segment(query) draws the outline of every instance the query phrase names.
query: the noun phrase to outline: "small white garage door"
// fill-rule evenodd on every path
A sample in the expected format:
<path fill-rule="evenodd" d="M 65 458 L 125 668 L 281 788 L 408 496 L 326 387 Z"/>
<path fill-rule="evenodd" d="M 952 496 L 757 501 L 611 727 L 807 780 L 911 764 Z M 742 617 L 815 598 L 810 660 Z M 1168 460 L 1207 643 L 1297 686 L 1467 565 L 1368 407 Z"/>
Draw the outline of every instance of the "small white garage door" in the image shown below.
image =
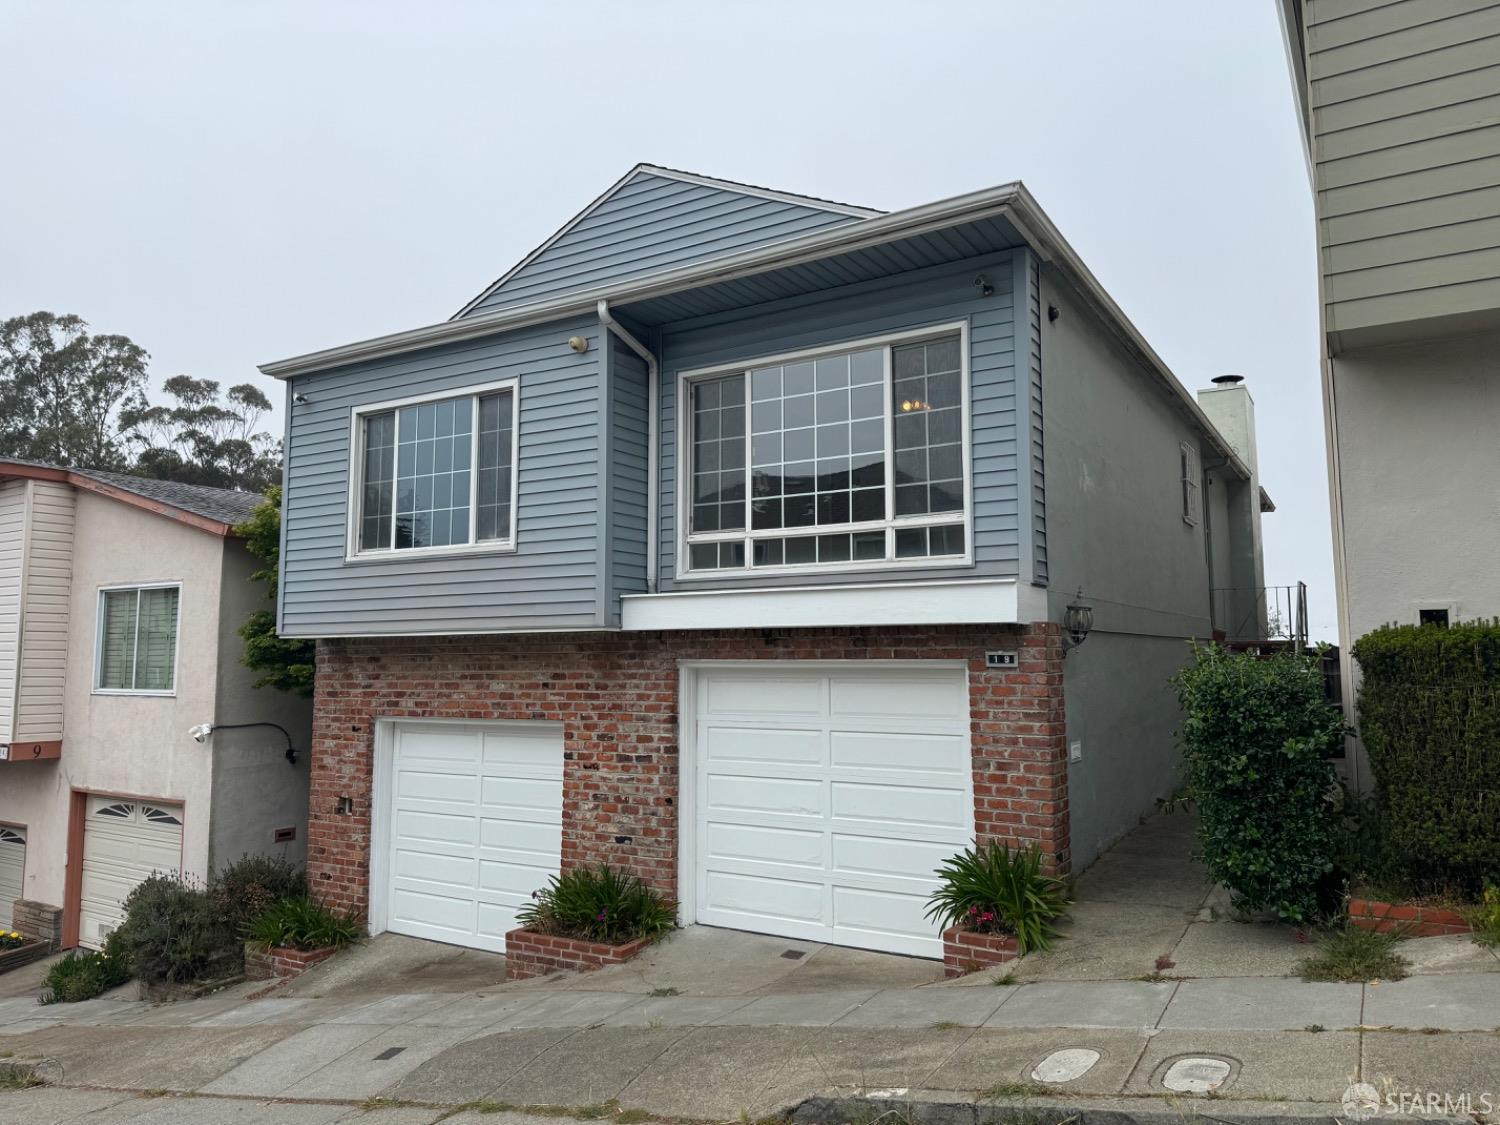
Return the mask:
<path fill-rule="evenodd" d="M 967 679 L 963 667 L 781 665 L 764 668 L 702 668 L 695 673 L 695 917 L 699 922 L 857 947 L 933 957 L 941 957 L 940 932 L 924 915 L 938 865 L 968 844 L 973 834 Z"/>
<path fill-rule="evenodd" d="M 90 796 L 86 808 L 79 939 L 84 948 L 99 949 L 110 932 L 124 920 L 123 904 L 131 891 L 154 872 L 179 873 L 181 868 L 182 836 L 182 807 L 109 797 Z"/>
<path fill-rule="evenodd" d="M 9 928 L 13 923 L 12 914 L 14 901 L 23 897 L 23 877 L 26 849 L 26 833 L 23 827 L 0 825 L 0 927 Z"/>
<path fill-rule="evenodd" d="M 383 789 L 389 800 L 384 842 L 386 869 L 385 926 L 395 932 L 494 951 L 504 951 L 504 934 L 516 926 L 515 911 L 560 871 L 563 750 L 563 727 L 558 723 L 520 722 L 487 724 L 398 724 L 393 727 Z"/>

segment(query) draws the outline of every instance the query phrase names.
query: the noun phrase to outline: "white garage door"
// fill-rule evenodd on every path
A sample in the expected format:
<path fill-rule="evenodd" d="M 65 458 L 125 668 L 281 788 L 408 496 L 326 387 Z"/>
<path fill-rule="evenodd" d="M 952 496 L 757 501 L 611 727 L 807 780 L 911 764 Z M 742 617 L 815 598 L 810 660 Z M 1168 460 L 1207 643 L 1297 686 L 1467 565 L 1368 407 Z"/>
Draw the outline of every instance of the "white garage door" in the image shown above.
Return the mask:
<path fill-rule="evenodd" d="M 23 897 L 23 877 L 26 849 L 26 834 L 24 828 L 0 825 L 0 927 L 8 928 L 13 924 L 12 913 L 14 901 Z"/>
<path fill-rule="evenodd" d="M 923 916 L 938 864 L 968 844 L 973 834 L 967 681 L 962 667 L 778 666 L 764 669 L 701 669 L 695 674 L 695 915 L 699 922 L 837 944 L 933 957 L 942 956 L 938 929 Z"/>
<path fill-rule="evenodd" d="M 504 934 L 516 926 L 515 911 L 560 870 L 563 742 L 562 724 L 521 722 L 488 724 L 400 724 L 394 727 L 386 791 L 390 801 L 386 841 L 387 887 L 384 913 L 386 927 L 395 932 L 494 951 L 504 951 Z"/>
<path fill-rule="evenodd" d="M 100 949 L 107 935 L 124 920 L 123 903 L 131 891 L 154 872 L 179 873 L 181 864 L 182 838 L 182 807 L 116 798 L 91 796 L 88 800 L 85 827 L 79 941 L 85 948 Z"/>

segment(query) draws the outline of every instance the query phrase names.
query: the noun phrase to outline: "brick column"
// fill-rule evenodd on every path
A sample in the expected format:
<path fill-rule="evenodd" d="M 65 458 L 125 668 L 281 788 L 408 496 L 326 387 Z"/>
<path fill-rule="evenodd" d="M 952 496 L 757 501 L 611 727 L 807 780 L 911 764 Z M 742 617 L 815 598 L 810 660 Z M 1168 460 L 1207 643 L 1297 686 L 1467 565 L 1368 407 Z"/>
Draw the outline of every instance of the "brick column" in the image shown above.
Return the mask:
<path fill-rule="evenodd" d="M 970 680 L 976 835 L 981 844 L 995 839 L 1014 847 L 1036 840 L 1042 847 L 1049 871 L 1067 873 L 1071 861 L 1061 626 L 1050 622 L 1033 622 L 1022 629 L 1016 669 L 988 669 L 980 660 L 971 665 Z"/>
<path fill-rule="evenodd" d="M 307 865 L 310 893 L 338 910 L 354 910 L 360 918 L 368 918 L 373 769 L 373 724 L 371 720 L 371 701 L 377 685 L 363 682 L 360 671 L 345 642 L 320 640 L 317 649 L 310 778 Z M 379 661 L 368 660 L 372 679 L 380 679 Z"/>

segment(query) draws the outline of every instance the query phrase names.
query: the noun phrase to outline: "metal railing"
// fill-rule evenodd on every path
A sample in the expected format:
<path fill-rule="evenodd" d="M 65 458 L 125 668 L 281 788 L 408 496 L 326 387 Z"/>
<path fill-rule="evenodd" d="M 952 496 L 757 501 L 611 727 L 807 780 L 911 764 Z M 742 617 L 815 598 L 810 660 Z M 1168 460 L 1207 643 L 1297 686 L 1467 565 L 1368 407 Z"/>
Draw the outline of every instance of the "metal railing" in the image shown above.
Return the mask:
<path fill-rule="evenodd" d="M 1212 625 L 1230 641 L 1287 641 L 1301 649 L 1306 647 L 1308 639 L 1307 588 L 1303 581 L 1292 585 L 1249 588 L 1233 587 L 1212 589 L 1211 594 Z"/>

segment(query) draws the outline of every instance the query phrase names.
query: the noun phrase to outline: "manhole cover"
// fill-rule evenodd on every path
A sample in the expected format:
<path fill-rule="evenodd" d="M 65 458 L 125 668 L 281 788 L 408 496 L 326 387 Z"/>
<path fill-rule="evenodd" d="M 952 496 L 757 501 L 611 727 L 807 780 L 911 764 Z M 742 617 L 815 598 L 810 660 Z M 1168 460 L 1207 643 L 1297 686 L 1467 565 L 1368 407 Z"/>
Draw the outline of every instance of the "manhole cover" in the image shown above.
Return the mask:
<path fill-rule="evenodd" d="M 1033 1069 L 1031 1076 L 1033 1080 L 1045 1083 L 1061 1083 L 1074 1080 L 1086 1074 L 1100 1059 L 1100 1052 L 1086 1048 L 1070 1048 L 1056 1051 L 1048 1055 Z"/>
<path fill-rule="evenodd" d="M 1185 1057 L 1173 1062 L 1161 1079 L 1164 1087 L 1175 1092 L 1201 1094 L 1216 1091 L 1229 1077 L 1233 1068 L 1227 1060 L 1210 1057 Z"/>

